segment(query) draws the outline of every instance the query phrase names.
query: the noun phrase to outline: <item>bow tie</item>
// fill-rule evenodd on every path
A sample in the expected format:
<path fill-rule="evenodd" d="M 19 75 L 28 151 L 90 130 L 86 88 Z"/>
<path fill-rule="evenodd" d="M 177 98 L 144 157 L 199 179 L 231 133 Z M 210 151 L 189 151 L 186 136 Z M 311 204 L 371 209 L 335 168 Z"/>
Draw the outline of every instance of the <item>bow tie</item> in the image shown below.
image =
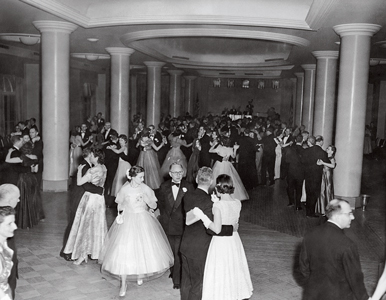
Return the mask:
<path fill-rule="evenodd" d="M 179 188 L 180 187 L 180 183 L 172 182 L 172 184 L 171 182 L 172 186 L 175 186 Z"/>

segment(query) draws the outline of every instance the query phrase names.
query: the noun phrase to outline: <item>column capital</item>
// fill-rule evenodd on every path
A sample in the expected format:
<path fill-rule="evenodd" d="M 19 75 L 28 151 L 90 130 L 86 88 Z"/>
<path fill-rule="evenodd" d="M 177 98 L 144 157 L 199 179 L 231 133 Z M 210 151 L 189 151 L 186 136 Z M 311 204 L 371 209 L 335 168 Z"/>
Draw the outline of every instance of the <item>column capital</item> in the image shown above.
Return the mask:
<path fill-rule="evenodd" d="M 337 25 L 333 27 L 334 31 L 341 37 L 352 35 L 357 35 L 372 36 L 380 30 L 382 26 L 376 24 L 360 23 L 351 23 L 349 24 L 345 24 Z"/>
<path fill-rule="evenodd" d="M 316 64 L 302 64 L 301 67 L 305 70 L 315 70 L 316 68 Z"/>
<path fill-rule="evenodd" d="M 189 76 L 185 76 L 183 77 L 187 80 L 194 80 L 198 77 L 197 76 L 187 75 Z"/>
<path fill-rule="evenodd" d="M 108 47 L 104 49 L 111 55 L 121 55 L 130 56 L 131 54 L 135 52 L 135 50 L 130 48 L 124 47 Z"/>
<path fill-rule="evenodd" d="M 66 33 L 70 34 L 71 33 L 78 28 L 78 26 L 74 24 L 67 22 L 57 21 L 53 21 L 43 20 L 41 21 L 34 21 L 32 22 L 35 27 L 41 32 L 59 32 Z"/>
<path fill-rule="evenodd" d="M 181 75 L 185 72 L 182 70 L 168 70 L 167 72 L 171 75 L 178 75 L 176 76 Z"/>
<path fill-rule="evenodd" d="M 297 78 L 304 77 L 304 72 L 296 72 L 298 73 L 294 73 Z"/>
<path fill-rule="evenodd" d="M 165 65 L 167 63 L 155 61 L 144 61 L 144 64 L 148 67 L 161 67 Z"/>
<path fill-rule="evenodd" d="M 313 51 L 312 54 L 318 59 L 329 59 L 327 58 L 334 59 L 338 59 L 339 53 L 339 51 Z"/>

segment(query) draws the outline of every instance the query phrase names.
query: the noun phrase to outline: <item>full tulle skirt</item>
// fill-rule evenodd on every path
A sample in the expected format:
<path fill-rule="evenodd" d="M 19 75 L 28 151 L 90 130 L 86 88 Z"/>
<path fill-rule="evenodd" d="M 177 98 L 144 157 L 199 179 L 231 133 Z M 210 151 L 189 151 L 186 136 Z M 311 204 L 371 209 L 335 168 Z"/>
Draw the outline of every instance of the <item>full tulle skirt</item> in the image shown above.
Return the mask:
<path fill-rule="evenodd" d="M 90 255 L 92 259 L 98 259 L 100 255 L 103 246 L 107 231 L 107 227 L 105 209 L 105 201 L 104 196 L 87 192 L 85 192 L 79 204 L 66 246 L 65 245 L 64 253 L 72 253 L 72 259 L 76 259 Z"/>
<path fill-rule="evenodd" d="M 115 176 L 113 182 L 112 186 L 111 195 L 115 197 L 123 185 L 123 184 L 127 182 L 127 177 L 126 173 L 128 169 L 131 169 L 131 164 L 123 159 L 119 158 L 118 168 L 117 168 Z"/>
<path fill-rule="evenodd" d="M 104 247 L 99 261 L 102 265 L 102 273 L 112 275 L 127 275 L 127 279 L 134 281 L 141 279 L 153 279 L 162 276 L 174 263 L 173 254 L 166 236 L 160 224 L 154 215 L 146 211 L 134 213 L 129 213 L 125 210 L 123 224 L 117 224 L 116 220 L 111 227 L 106 238 Z"/>
<path fill-rule="evenodd" d="M 250 276 L 248 265 L 243 246 L 238 233 L 234 232 L 232 236 L 223 237 L 213 236 L 209 249 L 205 266 L 203 285 L 203 293 L 202 300 L 236 300 L 249 299 L 252 294 L 253 288 Z"/>
<path fill-rule="evenodd" d="M 137 165 L 142 167 L 144 168 L 145 180 L 145 184 L 149 186 L 150 188 L 154 189 L 158 189 L 163 181 L 162 177 L 160 175 L 160 166 L 157 154 L 154 150 L 150 149 L 152 150 L 141 151 L 138 158 L 137 163 Z"/>
<path fill-rule="evenodd" d="M 215 186 L 216 179 L 219 175 L 224 174 L 225 174 L 229 175 L 232 179 L 234 188 L 235 188 L 233 194 L 234 198 L 240 200 L 240 201 L 249 199 L 249 196 L 245 188 L 239 175 L 236 170 L 233 166 L 229 161 L 216 161 L 216 162 L 213 167 L 213 181 L 214 181 L 211 187 L 211 190 L 213 190 Z"/>

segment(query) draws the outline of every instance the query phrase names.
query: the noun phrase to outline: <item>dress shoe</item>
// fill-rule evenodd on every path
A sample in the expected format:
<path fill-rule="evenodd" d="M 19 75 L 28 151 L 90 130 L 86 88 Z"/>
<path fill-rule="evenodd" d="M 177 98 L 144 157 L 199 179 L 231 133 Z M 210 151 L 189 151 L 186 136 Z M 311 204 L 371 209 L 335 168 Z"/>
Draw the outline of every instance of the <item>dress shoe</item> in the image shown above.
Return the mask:
<path fill-rule="evenodd" d="M 180 289 L 180 284 L 174 284 L 173 287 L 173 289 Z"/>
<path fill-rule="evenodd" d="M 297 207 L 296 210 L 297 211 L 303 210 L 302 207 Z"/>
<path fill-rule="evenodd" d="M 291 203 L 286 206 L 288 207 L 293 207 L 294 205 L 295 204 L 291 204 Z"/>
<path fill-rule="evenodd" d="M 120 297 L 124 297 L 126 293 L 127 289 L 127 284 L 125 284 L 125 285 L 121 287 L 119 294 Z"/>
<path fill-rule="evenodd" d="M 143 279 L 138 279 L 137 282 L 137 283 L 140 287 L 143 283 Z"/>
<path fill-rule="evenodd" d="M 87 255 L 86 257 L 80 257 L 72 263 L 75 265 L 79 265 L 82 264 L 83 260 L 87 265 L 88 259 Z"/>

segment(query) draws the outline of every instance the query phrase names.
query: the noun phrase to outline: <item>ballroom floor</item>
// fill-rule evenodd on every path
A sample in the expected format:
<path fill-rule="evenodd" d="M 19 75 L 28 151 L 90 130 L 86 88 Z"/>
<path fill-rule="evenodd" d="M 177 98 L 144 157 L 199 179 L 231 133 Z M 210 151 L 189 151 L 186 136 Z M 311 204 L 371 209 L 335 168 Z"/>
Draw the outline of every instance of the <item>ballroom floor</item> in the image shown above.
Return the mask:
<path fill-rule="evenodd" d="M 245 248 L 255 292 L 251 299 L 273 300 L 278 299 L 301 299 L 302 291 L 302 279 L 297 270 L 297 259 L 301 239 L 305 232 L 318 225 L 320 219 L 306 219 L 305 211 L 297 212 L 287 206 L 287 198 L 285 192 L 286 182 L 278 180 L 273 187 L 260 187 L 250 192 L 251 199 L 243 203 L 243 208 L 239 231 Z M 19 261 L 19 277 L 16 295 L 16 300 L 32 299 L 49 300 L 102 299 L 123 299 L 118 296 L 119 285 L 118 281 L 103 278 L 100 273 L 98 264 L 92 261 L 77 267 L 59 257 L 66 220 L 67 193 L 42 193 L 46 215 L 46 221 L 29 230 L 17 230 L 16 237 Z M 355 210 L 355 218 L 350 229 L 345 233 L 357 243 L 360 254 L 362 267 L 365 277 L 365 283 L 369 293 L 373 292 L 377 280 L 379 263 L 384 260 L 385 246 L 385 233 L 386 165 L 384 161 L 376 161 L 365 158 L 362 185 L 362 193 L 371 195 L 369 206 L 365 212 L 360 209 Z M 125 299 L 159 300 L 180 299 L 179 290 L 172 290 L 172 283 L 167 274 L 162 277 L 139 286 L 130 282 Z M 108 209 L 108 220 L 111 224 L 115 211 Z"/>

